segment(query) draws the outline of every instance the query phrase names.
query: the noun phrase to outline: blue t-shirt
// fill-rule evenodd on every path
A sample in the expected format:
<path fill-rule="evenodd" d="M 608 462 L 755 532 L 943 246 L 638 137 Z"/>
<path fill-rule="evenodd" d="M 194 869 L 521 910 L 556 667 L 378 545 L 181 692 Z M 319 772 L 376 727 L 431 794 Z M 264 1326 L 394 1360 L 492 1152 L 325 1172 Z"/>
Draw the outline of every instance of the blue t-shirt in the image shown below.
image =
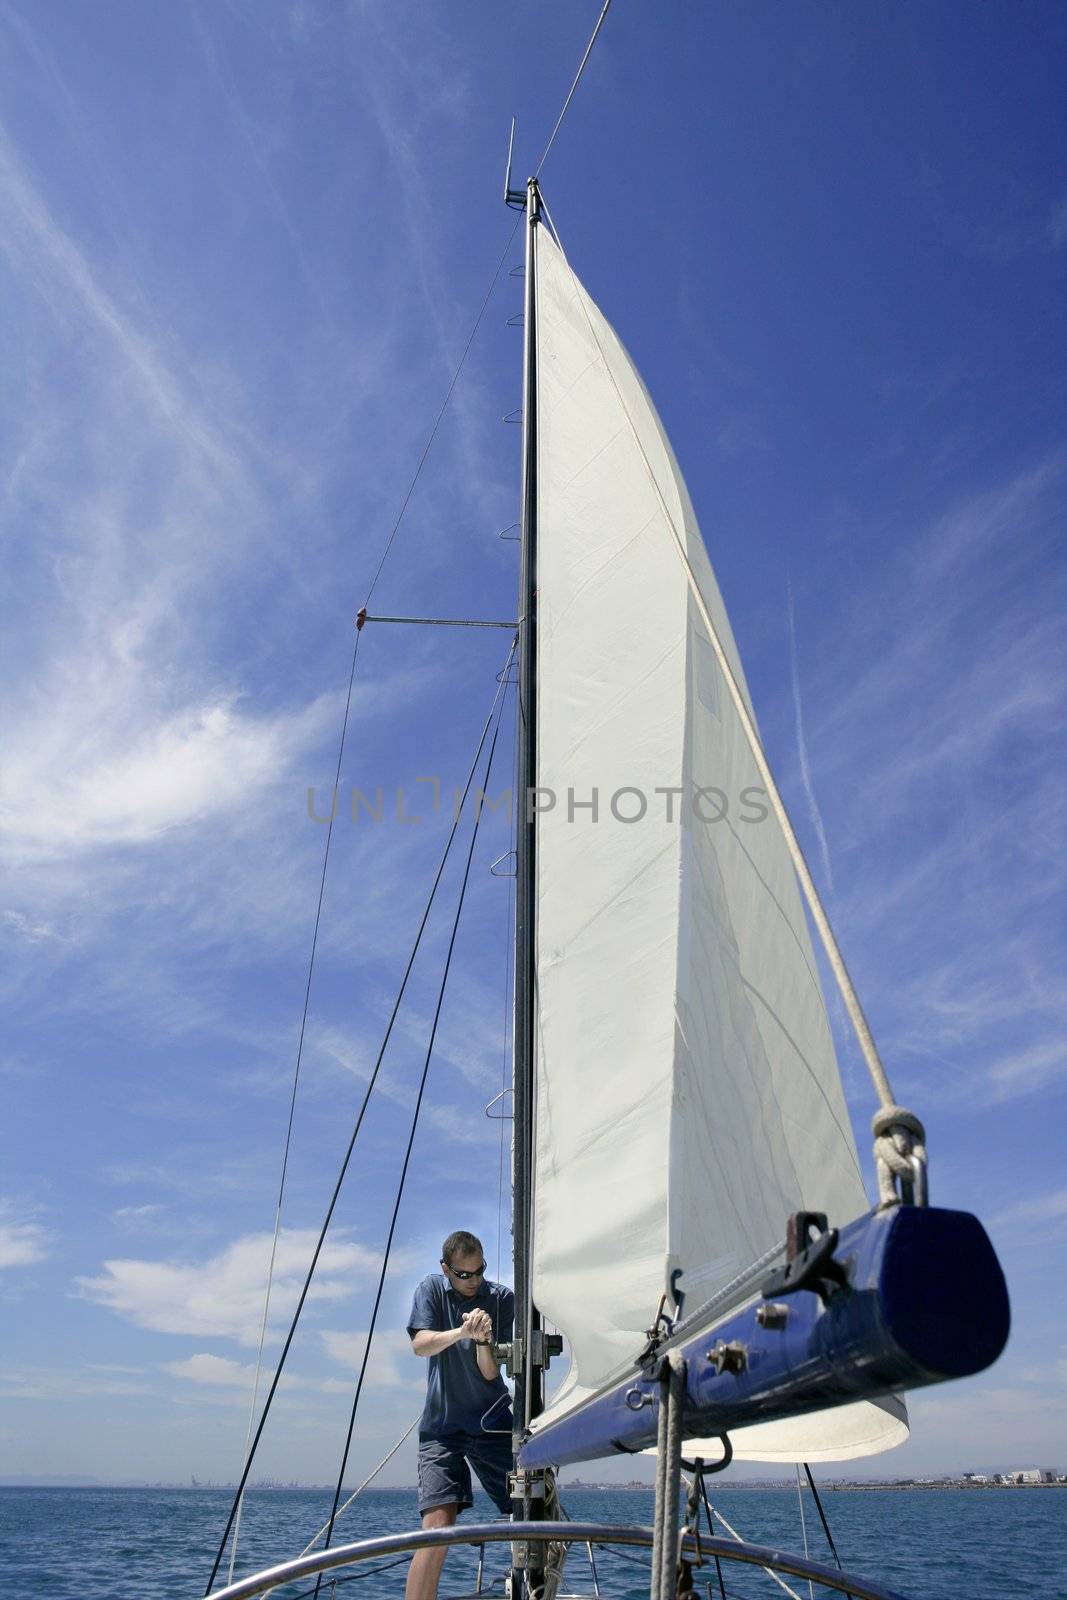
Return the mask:
<path fill-rule="evenodd" d="M 460 1432 L 479 1433 L 483 1431 L 510 1430 L 512 1423 L 509 1392 L 502 1376 L 487 1380 L 478 1367 L 474 1340 L 465 1338 L 428 1359 L 427 1399 L 420 1422 L 420 1436 L 439 1437 Z M 442 1274 L 431 1274 L 416 1286 L 407 1331 L 411 1337 L 419 1330 L 442 1331 L 461 1326 L 463 1314 L 476 1308 L 487 1310 L 492 1324 L 494 1342 L 510 1342 L 513 1336 L 514 1296 L 510 1288 L 484 1280 L 476 1296 L 461 1296 Z"/>

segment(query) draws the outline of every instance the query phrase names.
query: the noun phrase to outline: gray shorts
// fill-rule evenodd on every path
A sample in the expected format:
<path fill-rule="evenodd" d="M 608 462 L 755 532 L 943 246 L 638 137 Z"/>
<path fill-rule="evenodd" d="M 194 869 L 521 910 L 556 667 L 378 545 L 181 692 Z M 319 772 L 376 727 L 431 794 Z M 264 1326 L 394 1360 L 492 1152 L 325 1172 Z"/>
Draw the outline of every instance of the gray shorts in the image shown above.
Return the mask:
<path fill-rule="evenodd" d="M 471 1467 L 501 1514 L 510 1515 L 511 1507 L 507 1485 L 507 1474 L 512 1468 L 512 1444 L 510 1435 L 462 1432 L 439 1437 L 420 1437 L 418 1460 L 419 1514 L 444 1505 L 456 1504 L 460 1512 L 473 1505 Z"/>

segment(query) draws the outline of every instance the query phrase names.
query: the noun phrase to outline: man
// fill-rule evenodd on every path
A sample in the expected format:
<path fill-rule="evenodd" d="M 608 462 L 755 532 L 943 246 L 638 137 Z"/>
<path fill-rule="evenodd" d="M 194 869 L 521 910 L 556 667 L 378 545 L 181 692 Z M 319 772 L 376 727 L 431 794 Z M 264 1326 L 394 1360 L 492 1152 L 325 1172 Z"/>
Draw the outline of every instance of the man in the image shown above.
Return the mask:
<path fill-rule="evenodd" d="M 416 1287 L 408 1327 L 414 1353 L 429 1359 L 427 1398 L 419 1428 L 419 1507 L 424 1529 L 453 1525 L 461 1511 L 473 1505 L 471 1467 L 503 1516 L 511 1511 L 506 1477 L 512 1465 L 510 1397 L 490 1345 L 512 1340 L 515 1300 L 511 1289 L 486 1280 L 482 1243 L 468 1231 L 451 1232 L 442 1247 L 442 1276 L 435 1273 L 423 1279 Z M 446 1551 L 444 1547 L 417 1551 L 410 1562 L 405 1600 L 434 1600 Z"/>

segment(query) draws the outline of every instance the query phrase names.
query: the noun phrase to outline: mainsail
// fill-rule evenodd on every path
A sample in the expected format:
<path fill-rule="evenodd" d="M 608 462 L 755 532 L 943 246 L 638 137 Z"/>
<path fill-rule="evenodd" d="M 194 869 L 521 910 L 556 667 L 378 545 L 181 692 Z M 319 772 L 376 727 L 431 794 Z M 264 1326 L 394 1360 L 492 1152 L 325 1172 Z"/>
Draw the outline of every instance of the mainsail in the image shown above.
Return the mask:
<path fill-rule="evenodd" d="M 752 755 L 693 598 L 679 543 L 745 695 L 743 669 L 682 476 L 656 411 L 621 343 L 542 226 L 537 251 L 538 501 L 538 740 L 536 1090 L 533 1220 L 533 1296 L 543 1315 L 568 1335 L 573 1365 L 565 1390 L 542 1421 L 572 1407 L 637 1356 L 664 1294 L 693 1310 L 781 1242 L 789 1213 L 814 1209 L 843 1224 L 868 1208 L 797 881 L 781 831 L 766 807 Z M 840 1459 L 888 1448 L 906 1435 L 904 1404 L 892 1399 L 745 1429 L 733 1436 L 736 1454 L 753 1459 Z"/>

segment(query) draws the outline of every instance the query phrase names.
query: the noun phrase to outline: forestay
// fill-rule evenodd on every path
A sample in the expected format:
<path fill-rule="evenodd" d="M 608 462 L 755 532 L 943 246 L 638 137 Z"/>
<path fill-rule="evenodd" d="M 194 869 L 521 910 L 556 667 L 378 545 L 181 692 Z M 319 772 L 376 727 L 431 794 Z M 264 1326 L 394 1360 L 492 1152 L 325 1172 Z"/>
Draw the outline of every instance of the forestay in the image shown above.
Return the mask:
<path fill-rule="evenodd" d="M 569 1408 L 636 1355 L 677 1270 L 691 1310 L 780 1241 L 790 1212 L 812 1208 L 842 1224 L 868 1209 L 798 887 L 781 832 L 765 806 L 750 751 L 691 596 L 670 528 L 673 521 L 738 680 L 745 684 L 731 631 L 682 477 L 651 401 L 619 340 L 542 227 L 538 244 L 538 726 L 537 1075 L 533 1246 L 535 1302 L 569 1337 L 573 1363 L 566 1390 L 546 1417 Z M 890 1401 L 748 1430 L 734 1437 L 737 1454 L 757 1459 L 838 1459 L 885 1449 L 907 1433 L 903 1406 Z"/>

